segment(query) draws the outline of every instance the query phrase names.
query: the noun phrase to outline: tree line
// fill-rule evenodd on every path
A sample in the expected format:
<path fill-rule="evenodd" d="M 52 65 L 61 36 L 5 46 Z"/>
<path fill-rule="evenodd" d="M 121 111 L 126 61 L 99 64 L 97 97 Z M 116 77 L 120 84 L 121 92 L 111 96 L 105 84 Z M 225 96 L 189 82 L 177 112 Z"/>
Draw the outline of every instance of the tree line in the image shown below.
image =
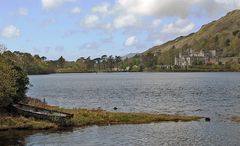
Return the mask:
<path fill-rule="evenodd" d="M 91 59 L 91 57 L 86 57 L 88 58 L 81 57 L 75 61 L 68 61 L 62 56 L 58 58 L 60 59 L 54 60 L 47 60 L 46 56 L 33 55 L 29 53 L 25 53 L 17 51 L 12 52 L 6 50 L 2 51 L 1 56 L 5 58 L 5 60 L 12 62 L 18 66 L 25 72 L 28 74 L 46 74 L 53 73 L 84 72 L 112 72 L 123 71 L 122 65 L 119 64 L 122 62 L 122 58 L 119 56 L 115 56 L 109 55 L 111 56 L 103 55 L 98 58 Z"/>
<path fill-rule="evenodd" d="M 75 61 L 67 61 L 61 56 L 58 60 L 54 61 L 47 61 L 51 64 L 56 67 L 56 72 L 111 72 L 115 71 L 115 72 L 123 70 L 120 67 L 120 63 L 122 60 L 120 56 L 115 56 L 114 58 L 111 54 L 110 56 L 105 55 L 101 55 L 103 56 L 97 58 L 91 59 L 91 57 L 86 57 L 88 58 L 81 57 Z"/>

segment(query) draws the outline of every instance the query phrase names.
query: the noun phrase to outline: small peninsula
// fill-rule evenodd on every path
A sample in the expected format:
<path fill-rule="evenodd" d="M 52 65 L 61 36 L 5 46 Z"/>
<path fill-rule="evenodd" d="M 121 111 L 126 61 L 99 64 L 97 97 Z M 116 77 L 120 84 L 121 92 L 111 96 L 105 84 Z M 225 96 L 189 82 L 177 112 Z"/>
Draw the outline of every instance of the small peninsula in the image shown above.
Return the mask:
<path fill-rule="evenodd" d="M 141 113 L 134 113 L 114 112 L 110 112 L 100 109 L 73 109 L 66 109 L 54 106 L 51 106 L 36 99 L 28 98 L 27 104 L 38 107 L 43 107 L 47 109 L 60 111 L 70 113 L 75 115 L 71 120 L 72 124 L 68 127 L 81 127 L 97 125 L 101 126 L 104 125 L 128 124 L 145 124 L 149 123 L 168 122 L 176 122 L 180 121 L 184 122 L 197 121 L 203 118 L 198 116 L 176 115 L 159 114 Z M 56 129 L 63 128 L 58 123 L 54 123 L 49 121 L 37 120 L 33 118 L 27 118 L 10 114 L 3 110 L 1 110 L 0 115 L 1 115 L 0 122 L 0 130 L 18 129 L 31 130 L 39 130 Z"/>

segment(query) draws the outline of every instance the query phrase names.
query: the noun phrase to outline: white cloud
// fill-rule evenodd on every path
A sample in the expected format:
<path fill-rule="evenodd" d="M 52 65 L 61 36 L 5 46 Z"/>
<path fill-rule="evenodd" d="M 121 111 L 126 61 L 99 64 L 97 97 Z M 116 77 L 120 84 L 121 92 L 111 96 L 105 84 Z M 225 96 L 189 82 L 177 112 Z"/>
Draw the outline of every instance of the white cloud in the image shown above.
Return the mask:
<path fill-rule="evenodd" d="M 170 17 L 184 20 L 189 19 L 191 15 L 203 17 L 207 15 L 207 18 L 214 16 L 214 19 L 222 15 L 224 13 L 219 13 L 219 11 L 226 7 L 231 7 L 231 5 L 239 3 L 237 0 L 201 0 L 159 0 L 116 0 L 116 3 L 112 5 L 109 3 L 101 3 L 91 9 L 92 15 L 87 15 L 85 19 L 81 22 L 83 26 L 93 28 L 97 26 L 104 31 L 111 31 L 114 29 L 118 29 L 123 28 L 125 32 L 131 32 L 131 34 L 144 30 L 148 27 L 152 31 L 159 28 L 160 29 L 164 26 L 164 32 L 169 33 L 170 31 L 175 32 L 179 32 L 176 34 L 184 34 L 190 30 L 195 26 L 193 23 L 187 24 L 185 23 L 186 26 L 180 25 L 184 28 L 181 31 L 179 27 L 173 30 L 173 25 L 180 26 L 179 22 L 175 24 L 164 25 L 166 18 L 167 19 Z M 107 17 L 101 17 L 101 15 L 105 15 Z M 152 17 L 154 20 L 151 21 Z M 213 15 L 218 14 L 219 15 Z"/>
<path fill-rule="evenodd" d="M 201 14 L 214 15 L 218 15 L 220 11 L 221 12 L 225 13 L 225 12 L 238 8 L 240 8 L 240 1 L 238 0 L 160 0 L 118 0 L 117 5 L 118 5 L 125 11 L 132 14 L 135 14 L 143 16 L 156 16 L 160 17 L 169 16 L 175 16 L 183 18 L 185 18 L 190 15 L 194 14 L 197 15 Z"/>
<path fill-rule="evenodd" d="M 135 37 L 137 36 L 131 36 L 128 38 L 127 39 L 125 42 L 125 46 L 132 46 L 137 44 L 138 42 L 137 38 Z"/>
<path fill-rule="evenodd" d="M 114 24 L 115 28 L 119 28 L 126 27 L 135 26 L 139 23 L 138 22 L 137 18 L 133 15 L 125 15 L 117 17 L 114 21 Z"/>
<path fill-rule="evenodd" d="M 9 25 L 11 26 L 8 26 L 4 28 L 1 30 L 1 34 L 3 37 L 10 38 L 15 38 L 20 36 L 20 30 L 13 25 Z"/>
<path fill-rule="evenodd" d="M 66 3 L 73 2 L 77 1 L 75 0 L 41 0 L 43 8 L 48 9 L 54 9 L 60 7 Z"/>
<path fill-rule="evenodd" d="M 99 20 L 100 21 L 98 16 L 96 15 L 88 15 L 88 17 L 87 15 L 81 23 L 84 27 L 92 28 L 97 26 L 99 24 Z"/>
<path fill-rule="evenodd" d="M 75 14 L 79 14 L 81 11 L 82 10 L 78 7 L 75 7 L 71 9 L 70 12 L 71 13 Z"/>
<path fill-rule="evenodd" d="M 159 27 L 162 21 L 160 20 L 162 19 L 156 19 L 152 21 L 152 27 Z"/>
<path fill-rule="evenodd" d="M 28 15 L 28 10 L 25 8 L 20 8 L 18 11 L 19 15 L 24 16 Z"/>
<path fill-rule="evenodd" d="M 95 13 L 105 14 L 109 13 L 110 9 L 109 11 L 110 5 L 109 3 L 104 3 L 98 6 L 96 6 L 92 8 L 92 12 Z"/>
<path fill-rule="evenodd" d="M 190 16 L 200 17 L 207 16 L 205 18 L 214 17 L 210 19 L 215 19 L 221 16 L 225 13 L 226 9 L 235 8 L 240 6 L 240 0 L 160 0 L 116 0 L 115 5 L 111 5 L 107 3 L 103 3 L 91 9 L 92 13 L 98 14 L 111 14 L 106 17 L 102 17 L 99 19 L 100 29 L 105 30 L 111 31 L 114 29 L 118 29 L 123 28 L 125 33 L 131 34 L 146 30 L 150 27 L 150 31 L 157 31 L 163 27 L 165 28 L 161 33 L 171 33 L 172 36 L 182 35 L 190 32 L 196 25 L 189 21 L 188 20 L 189 24 L 182 21 L 190 18 Z M 179 19 L 178 22 L 172 23 L 167 25 L 163 25 L 169 17 Z M 154 20 L 150 21 L 152 17 Z M 175 25 L 177 28 L 174 29 Z"/>
<path fill-rule="evenodd" d="M 189 20 L 187 19 L 181 19 L 179 18 L 176 22 L 168 24 L 163 26 L 162 31 L 164 33 L 172 34 L 181 35 L 185 35 L 191 32 L 195 26 L 196 25 Z"/>
<path fill-rule="evenodd" d="M 162 1 L 156 0 L 118 0 L 119 5 L 128 12 L 131 13 L 139 15 L 152 16 L 166 16 L 164 15 L 173 16 L 177 15 L 180 16 L 186 16 L 187 14 L 188 9 L 185 8 L 188 7 L 191 2 L 188 0 L 160 0 Z"/>

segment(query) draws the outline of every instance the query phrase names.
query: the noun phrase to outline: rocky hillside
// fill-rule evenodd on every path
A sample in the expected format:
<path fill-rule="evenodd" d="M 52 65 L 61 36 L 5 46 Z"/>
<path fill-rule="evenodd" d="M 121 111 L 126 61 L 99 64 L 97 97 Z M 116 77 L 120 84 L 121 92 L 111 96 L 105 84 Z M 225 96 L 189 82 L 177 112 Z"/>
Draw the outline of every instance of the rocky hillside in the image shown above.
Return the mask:
<path fill-rule="evenodd" d="M 231 12 L 230 12 L 225 16 L 216 21 L 214 21 L 206 25 L 203 25 L 199 31 L 195 33 L 193 33 L 187 36 L 182 36 L 177 38 L 162 45 L 156 46 L 143 53 L 145 54 L 149 52 L 150 52 L 155 54 L 161 52 L 165 52 L 171 50 L 171 49 L 184 51 L 185 49 L 189 49 L 190 48 L 194 50 L 217 50 L 219 51 L 221 56 L 226 57 L 240 56 L 240 10 L 235 10 Z"/>

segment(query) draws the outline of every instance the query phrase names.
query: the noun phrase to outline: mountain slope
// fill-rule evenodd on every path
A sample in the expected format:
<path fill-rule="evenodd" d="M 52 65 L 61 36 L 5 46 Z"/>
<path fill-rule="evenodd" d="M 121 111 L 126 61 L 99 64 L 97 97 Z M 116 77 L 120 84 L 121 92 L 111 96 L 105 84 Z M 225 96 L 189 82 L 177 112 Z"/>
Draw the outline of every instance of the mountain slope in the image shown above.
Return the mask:
<path fill-rule="evenodd" d="M 155 54 L 160 52 L 164 52 L 169 50 L 172 48 L 183 51 L 190 48 L 194 50 L 219 50 L 220 52 L 219 56 L 220 55 L 224 57 L 235 56 L 240 56 L 240 10 L 235 10 L 231 12 L 230 12 L 225 16 L 216 21 L 214 21 L 206 25 L 203 25 L 201 29 L 197 32 L 191 34 L 187 36 L 182 36 L 177 38 L 162 45 L 156 46 L 152 48 L 151 48 L 142 54 L 144 54 L 150 52 Z"/>

